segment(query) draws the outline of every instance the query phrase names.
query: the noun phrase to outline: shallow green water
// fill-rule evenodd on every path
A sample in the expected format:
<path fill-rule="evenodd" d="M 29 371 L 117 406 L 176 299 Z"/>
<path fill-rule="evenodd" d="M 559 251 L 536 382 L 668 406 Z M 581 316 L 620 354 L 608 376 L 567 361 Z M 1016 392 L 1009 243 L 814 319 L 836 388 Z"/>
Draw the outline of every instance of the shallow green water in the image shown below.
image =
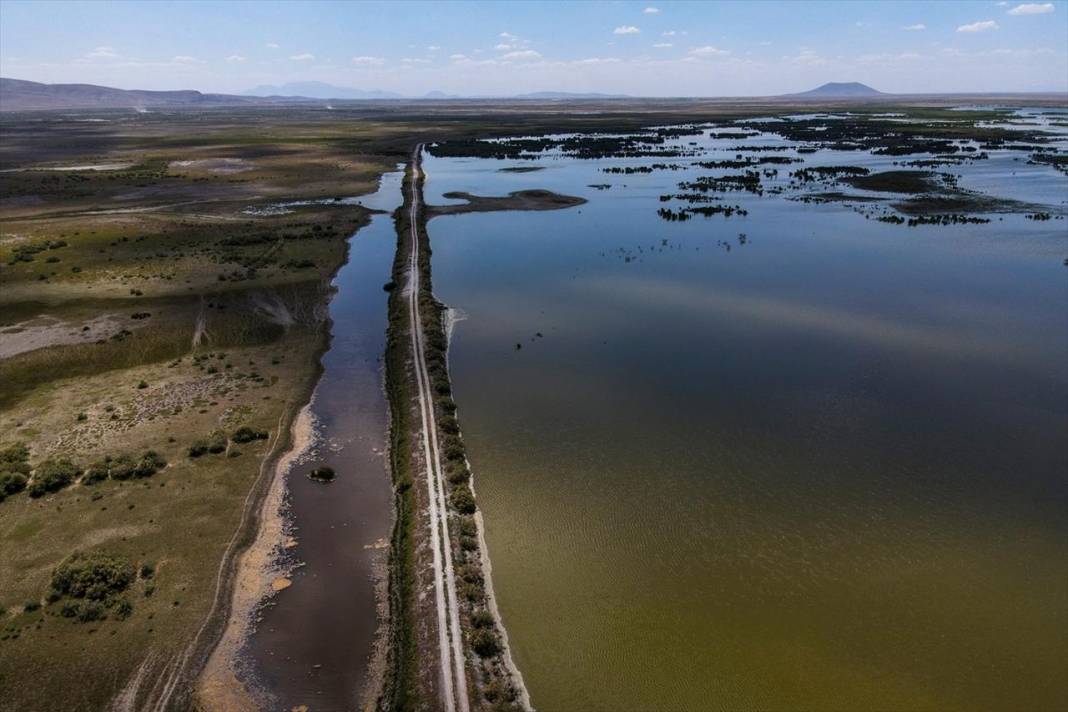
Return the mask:
<path fill-rule="evenodd" d="M 499 173 L 513 161 L 427 159 L 427 202 L 453 189 L 494 196 L 522 188 L 546 188 L 590 198 L 580 209 L 549 213 L 500 213 L 438 218 L 431 223 L 435 294 L 467 317 L 457 325 L 450 355 L 455 392 L 487 529 L 495 586 L 517 661 L 538 710 L 647 710 L 1068 709 L 1068 533 L 1065 426 L 1068 415 L 1068 347 L 1064 220 L 1036 223 L 1015 215 L 984 225 L 910 228 L 876 223 L 841 205 L 808 205 L 773 196 L 728 198 L 749 207 L 749 216 L 668 223 L 657 218 L 658 195 L 687 177 L 679 172 L 621 176 L 598 172 L 605 165 L 638 165 L 644 159 L 548 160 L 537 174 Z M 1021 165 L 1008 152 L 957 170 L 985 186 L 1027 170 L 1033 199 L 1063 207 L 1068 179 L 1046 167 Z M 857 153 L 806 156 L 808 163 L 889 167 L 890 161 Z"/>

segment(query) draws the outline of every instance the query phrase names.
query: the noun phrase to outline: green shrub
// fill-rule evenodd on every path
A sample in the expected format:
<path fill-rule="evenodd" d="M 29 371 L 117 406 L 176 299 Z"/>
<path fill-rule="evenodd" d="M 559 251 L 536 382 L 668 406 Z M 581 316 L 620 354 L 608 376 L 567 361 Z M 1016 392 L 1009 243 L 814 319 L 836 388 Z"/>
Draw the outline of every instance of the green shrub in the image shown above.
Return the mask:
<path fill-rule="evenodd" d="M 456 486 L 450 496 L 450 502 L 454 509 L 463 514 L 473 514 L 476 510 L 476 506 L 473 494 L 467 484 Z"/>
<path fill-rule="evenodd" d="M 36 498 L 46 494 L 58 491 L 72 483 L 76 477 L 80 474 L 80 470 L 67 459 L 49 459 L 38 465 L 34 472 L 34 476 L 29 486 L 29 496 Z"/>
<path fill-rule="evenodd" d="M 192 458 L 197 458 L 208 452 L 208 448 L 209 446 L 207 441 L 202 439 L 198 439 L 188 447 L 188 456 Z"/>
<path fill-rule="evenodd" d="M 109 474 L 112 479 L 119 480 L 127 480 L 135 477 L 137 465 L 131 456 L 127 454 L 121 454 L 109 461 Z"/>
<path fill-rule="evenodd" d="M 134 567 L 127 560 L 118 556 L 98 551 L 89 553 L 75 552 L 54 571 L 51 584 L 52 590 L 62 596 L 69 596 L 73 598 L 88 598 L 94 600 L 103 600 L 112 595 L 125 591 L 133 583 L 135 576 Z"/>
<path fill-rule="evenodd" d="M 473 517 L 469 516 L 465 516 L 460 518 L 459 528 L 462 535 L 473 537 L 477 535 L 478 531 L 477 525 Z"/>
<path fill-rule="evenodd" d="M 151 476 L 167 465 L 167 461 L 154 450 L 149 450 L 144 452 L 136 464 L 134 472 L 135 477 L 142 478 Z"/>
<path fill-rule="evenodd" d="M 314 469 L 308 474 L 311 479 L 323 482 L 330 482 L 335 478 L 336 474 L 333 468 L 326 466 L 322 466 Z"/>
<path fill-rule="evenodd" d="M 438 419 L 438 424 L 441 431 L 450 434 L 458 434 L 460 430 L 457 419 L 451 415 L 445 415 Z"/>
<path fill-rule="evenodd" d="M 469 583 L 462 583 L 460 586 L 460 595 L 466 600 L 472 602 L 479 601 L 482 597 L 482 589 L 477 584 Z"/>
<path fill-rule="evenodd" d="M 467 482 L 470 477 L 470 472 L 465 463 L 452 461 L 447 463 L 446 470 L 447 477 L 450 483 L 457 485 Z"/>
<path fill-rule="evenodd" d="M 37 611 L 40 607 L 40 603 L 37 601 L 29 601 L 25 603 L 23 608 L 24 612 L 32 612 Z"/>
<path fill-rule="evenodd" d="M 84 601 L 78 604 L 77 620 L 82 623 L 91 622 L 106 619 L 106 609 L 103 604 L 94 600 L 90 601 Z"/>
<path fill-rule="evenodd" d="M 497 637 L 493 631 L 487 628 L 478 628 L 471 633 L 470 640 L 472 649 L 481 657 L 485 658 L 493 656 L 500 652 L 500 646 Z"/>
<path fill-rule="evenodd" d="M 4 465 L 1 469 L 10 470 L 6 465 L 17 463 L 24 463 L 29 459 L 30 452 L 24 443 L 19 442 L 0 451 L 0 465 Z"/>
<path fill-rule="evenodd" d="M 110 457 L 93 463 L 84 471 L 81 480 L 81 485 L 92 485 L 96 483 L 107 479 L 109 476 L 110 463 Z"/>
<path fill-rule="evenodd" d="M 208 443 L 208 452 L 215 454 L 217 454 L 225 451 L 227 446 L 227 436 L 223 433 L 219 431 L 215 431 L 210 435 Z"/>
<path fill-rule="evenodd" d="M 123 598 L 116 603 L 114 611 L 115 613 L 115 617 L 119 620 L 125 620 L 133 613 L 133 606 L 127 599 Z"/>
<path fill-rule="evenodd" d="M 471 614 L 470 618 L 471 626 L 477 629 L 482 628 L 491 628 L 496 624 L 493 615 L 487 610 L 479 610 Z"/>
<path fill-rule="evenodd" d="M 0 501 L 3 501 L 6 497 L 17 493 L 25 489 L 27 482 L 27 478 L 23 473 L 6 471 L 8 472 L 0 472 Z"/>
<path fill-rule="evenodd" d="M 464 581 L 470 583 L 480 583 L 484 580 L 479 566 L 469 564 L 465 564 L 458 567 L 456 570 L 457 575 Z"/>
<path fill-rule="evenodd" d="M 269 434 L 265 431 L 258 431 L 246 426 L 243 426 L 235 431 L 230 438 L 236 443 L 247 443 L 256 440 L 267 439 Z"/>

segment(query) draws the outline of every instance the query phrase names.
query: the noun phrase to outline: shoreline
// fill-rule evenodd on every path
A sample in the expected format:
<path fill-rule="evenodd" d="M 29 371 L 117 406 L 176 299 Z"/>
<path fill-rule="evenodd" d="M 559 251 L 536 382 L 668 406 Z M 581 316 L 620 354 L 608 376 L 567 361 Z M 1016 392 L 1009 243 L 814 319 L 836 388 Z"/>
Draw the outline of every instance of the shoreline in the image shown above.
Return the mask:
<path fill-rule="evenodd" d="M 275 488 L 280 487 L 284 496 L 284 478 L 281 465 L 297 458 L 298 437 L 308 435 L 310 445 L 312 433 L 297 432 L 297 426 L 302 414 L 307 410 L 310 427 L 312 419 L 310 411 L 316 389 L 324 372 L 323 357 L 331 347 L 333 322 L 329 315 L 329 306 L 335 292 L 333 282 L 349 259 L 352 238 L 370 223 L 371 212 L 362 208 L 354 231 L 345 241 L 344 255 L 322 284 L 323 294 L 314 310 L 324 315 L 320 327 L 319 340 L 306 381 L 301 390 L 302 396 L 286 407 L 279 419 L 278 434 L 274 448 L 264 459 L 259 475 L 248 493 L 241 521 L 219 566 L 215 601 L 201 627 L 188 644 L 158 696 L 154 687 L 149 701 L 152 710 L 184 709 L 173 698 L 203 705 L 208 709 L 231 710 L 229 706 L 214 707 L 200 697 L 202 692 L 209 693 L 221 701 L 248 702 L 250 711 L 258 709 L 245 685 L 238 679 L 233 663 L 237 652 L 248 636 L 243 634 L 223 667 L 211 661 L 235 620 L 233 613 L 239 594 L 238 582 L 250 575 L 241 564 L 260 538 L 267 519 L 262 519 Z M 268 516 L 272 526 L 278 525 L 284 541 L 286 519 L 283 509 L 284 499 L 279 498 L 277 509 Z M 259 604 L 275 592 L 268 580 L 266 592 L 247 613 L 252 616 Z M 247 633 L 249 621 L 237 622 L 243 633 Z M 209 683 L 205 678 L 210 664 L 212 679 Z M 250 574 L 255 582 L 260 569 Z"/>
<path fill-rule="evenodd" d="M 315 419 L 312 410 L 314 395 L 298 413 L 290 428 L 291 447 L 282 454 L 275 465 L 271 483 L 260 509 L 261 525 L 256 539 L 238 559 L 229 619 L 225 629 L 199 676 L 195 694 L 198 703 L 208 710 L 230 710 L 254 712 L 261 707 L 260 695 L 245 682 L 241 681 L 238 654 L 252 632 L 256 611 L 283 587 L 280 582 L 288 581 L 284 568 L 279 568 L 278 550 L 287 546 L 291 540 L 287 534 L 291 521 L 285 510 L 287 488 L 286 477 L 292 468 L 314 443 L 316 438 Z"/>

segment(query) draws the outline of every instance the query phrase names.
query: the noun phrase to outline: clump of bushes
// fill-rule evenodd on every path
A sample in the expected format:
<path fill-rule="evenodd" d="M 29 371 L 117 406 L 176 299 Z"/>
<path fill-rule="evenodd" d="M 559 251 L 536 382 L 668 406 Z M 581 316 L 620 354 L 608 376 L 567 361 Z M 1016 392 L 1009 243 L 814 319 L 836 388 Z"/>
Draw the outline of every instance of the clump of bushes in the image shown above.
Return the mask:
<path fill-rule="evenodd" d="M 22 443 L 17 443 L 0 450 L 0 502 L 4 501 L 6 497 L 17 493 L 25 489 L 31 469 L 28 460 L 30 453 L 28 448 Z"/>
<path fill-rule="evenodd" d="M 210 436 L 208 442 L 208 452 L 215 454 L 217 454 L 225 451 L 227 446 L 227 436 L 223 433 L 219 431 L 215 431 Z"/>
<path fill-rule="evenodd" d="M 488 627 L 483 628 L 477 628 L 471 633 L 470 640 L 472 649 L 482 658 L 491 657 L 499 653 L 501 649 L 499 641 L 495 633 Z"/>
<path fill-rule="evenodd" d="M 7 498 L 6 497 L 17 493 L 25 489 L 27 481 L 26 475 L 16 472 L 7 471 L 5 472 L 0 472 L 0 502 Z"/>
<path fill-rule="evenodd" d="M 473 514 L 476 510 L 476 506 L 474 497 L 468 485 L 462 484 L 455 487 L 450 496 L 450 502 L 454 509 L 463 514 Z"/>
<path fill-rule="evenodd" d="M 34 471 L 33 477 L 29 484 L 29 493 L 31 497 L 37 498 L 49 493 L 54 493 L 71 484 L 80 474 L 81 470 L 68 459 L 62 458 L 60 459 L 48 459 L 38 465 Z"/>
<path fill-rule="evenodd" d="M 197 458 L 207 453 L 217 454 L 225 451 L 227 447 L 228 441 L 227 436 L 220 431 L 215 431 L 207 438 L 202 438 L 195 441 L 188 448 L 188 456 L 192 458 Z"/>
<path fill-rule="evenodd" d="M 103 459 L 92 464 L 86 469 L 81 479 L 81 485 L 91 485 L 109 478 L 115 480 L 139 479 L 151 476 L 165 467 L 167 463 L 165 459 L 155 451 L 147 450 L 138 458 L 128 454 L 121 454 L 115 457 L 108 456 Z"/>
<path fill-rule="evenodd" d="M 268 439 L 268 432 L 264 431 L 256 430 L 247 426 L 243 426 L 235 431 L 231 436 L 231 440 L 236 443 L 246 443 L 258 440 Z"/>
<path fill-rule="evenodd" d="M 17 443 L 0 451 L 0 471 L 15 472 L 28 475 L 31 469 L 28 463 L 30 452 L 28 448 L 22 443 Z"/>
<path fill-rule="evenodd" d="M 60 609 L 60 615 L 84 623 L 106 619 L 110 609 L 118 620 L 127 619 L 133 610 L 132 604 L 122 595 L 136 580 L 135 568 L 124 557 L 99 551 L 89 553 L 76 552 L 60 565 L 53 573 L 48 601 L 54 603 L 66 599 Z"/>
<path fill-rule="evenodd" d="M 326 466 L 321 466 L 314 469 L 309 473 L 309 477 L 314 480 L 322 482 L 329 482 L 335 479 L 336 474 L 333 468 Z"/>

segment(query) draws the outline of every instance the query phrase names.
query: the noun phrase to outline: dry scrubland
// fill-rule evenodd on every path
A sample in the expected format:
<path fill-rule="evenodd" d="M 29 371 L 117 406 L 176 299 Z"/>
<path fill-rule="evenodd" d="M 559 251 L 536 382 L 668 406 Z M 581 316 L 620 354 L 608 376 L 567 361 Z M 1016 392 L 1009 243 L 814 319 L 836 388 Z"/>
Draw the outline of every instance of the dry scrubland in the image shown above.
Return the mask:
<path fill-rule="evenodd" d="M 161 677 L 203 623 L 216 594 L 216 575 L 267 455 L 278 451 L 289 418 L 307 398 L 329 335 L 325 317 L 329 278 L 345 259 L 347 238 L 368 216 L 364 208 L 331 200 L 368 193 L 395 157 L 351 150 L 344 140 L 361 129 L 293 122 L 280 126 L 228 117 L 112 114 L 90 123 L 73 116 L 6 117 L 0 148 L 0 361 L 0 469 L 8 494 L 0 504 L 0 709 L 100 709 L 106 707 L 144 664 L 141 689 L 128 699 L 133 710 L 143 706 Z M 283 214 L 255 211 L 280 201 L 329 199 Z"/>
<path fill-rule="evenodd" d="M 231 545 L 250 542 L 256 522 L 241 515 L 262 491 L 262 472 L 285 446 L 290 421 L 311 392 L 330 333 L 325 320 L 329 278 L 346 258 L 346 238 L 367 219 L 367 210 L 339 199 L 371 192 L 382 172 L 408 159 L 412 146 L 421 141 L 593 130 L 630 131 L 643 126 L 815 110 L 810 105 L 639 102 L 566 106 L 554 103 L 495 106 L 477 102 L 340 106 L 338 111 L 313 108 L 213 110 L 194 113 L 64 112 L 0 116 L 0 481 L 5 493 L 0 516 L 0 710 L 97 710 L 117 700 L 130 709 L 146 709 L 213 608 L 220 569 L 226 601 Z M 417 554 L 409 528 L 395 532 L 391 590 L 395 616 L 388 695 L 400 708 L 419 708 L 428 684 L 416 598 Z M 414 505 L 407 433 L 393 433 L 400 522 L 421 521 L 404 507 Z M 172 708 L 185 708 L 203 644 L 178 684 Z M 284 212 L 267 209 L 295 199 L 319 201 Z M 509 208 L 473 196 L 467 209 Z M 389 383 L 395 407 L 412 385 Z M 393 353 L 392 373 L 403 375 L 409 366 Z M 208 617 L 207 642 L 223 620 Z M 429 317 L 439 309 L 428 295 Z"/>

